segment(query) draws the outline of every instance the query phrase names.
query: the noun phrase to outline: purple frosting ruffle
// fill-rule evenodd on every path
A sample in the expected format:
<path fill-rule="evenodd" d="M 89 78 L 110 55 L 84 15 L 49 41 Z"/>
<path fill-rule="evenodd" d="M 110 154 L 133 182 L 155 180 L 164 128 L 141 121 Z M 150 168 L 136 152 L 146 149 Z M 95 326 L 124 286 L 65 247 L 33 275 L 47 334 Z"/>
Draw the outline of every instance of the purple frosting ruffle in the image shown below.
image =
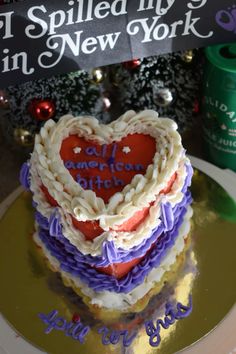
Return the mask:
<path fill-rule="evenodd" d="M 183 207 L 187 207 L 192 201 L 191 195 L 187 189 L 190 184 L 193 171 L 191 165 L 186 165 L 187 175 L 184 185 L 182 189 L 183 197 L 182 201 L 179 203 L 172 209 L 170 203 L 162 203 L 161 208 L 161 223 L 151 231 L 150 236 L 146 238 L 138 245 L 129 250 L 117 249 L 113 241 L 106 241 L 103 243 L 101 256 L 93 257 L 89 255 L 84 255 L 63 236 L 63 232 L 58 213 L 56 207 L 51 215 L 49 221 L 38 212 L 35 215 L 36 220 L 40 227 L 46 230 L 49 230 L 49 235 L 56 237 L 64 246 L 68 252 L 72 253 L 77 261 L 87 263 L 93 266 L 102 267 L 108 266 L 110 264 L 120 262 L 128 262 L 133 259 L 145 255 L 152 245 L 162 233 L 172 229 L 175 221 L 179 216 Z"/>
<path fill-rule="evenodd" d="M 118 293 L 127 293 L 139 285 L 143 283 L 144 279 L 154 267 L 157 268 L 169 249 L 173 246 L 185 214 L 186 214 L 187 208 L 183 207 L 175 221 L 175 225 L 171 231 L 165 232 L 161 235 L 155 243 L 153 248 L 149 251 L 143 260 L 137 265 L 126 275 L 120 279 L 118 279 L 113 276 L 101 273 L 83 261 L 76 258 L 73 250 L 65 246 L 64 242 L 60 242 L 61 238 L 58 238 L 50 236 L 48 231 L 44 229 L 39 229 L 39 236 L 41 240 L 51 254 L 53 256 L 59 261 L 61 270 L 65 271 L 74 276 L 79 278 L 91 288 L 95 291 L 110 291 Z"/>
<path fill-rule="evenodd" d="M 59 216 L 56 212 L 51 216 L 49 221 L 38 212 L 36 212 L 35 216 L 36 220 L 42 230 L 43 229 L 48 233 L 48 237 L 52 236 L 60 241 L 68 252 L 74 255 L 74 257 L 77 261 L 82 262 L 89 264 L 93 266 L 101 267 L 105 267 L 112 263 L 123 262 L 123 263 L 128 262 L 135 258 L 142 257 L 149 250 L 151 246 L 158 238 L 164 232 L 165 232 L 171 229 L 166 228 L 164 221 L 158 226 L 152 230 L 150 238 L 145 239 L 138 245 L 129 250 L 120 249 L 120 248 L 117 249 L 113 241 L 105 241 L 103 245 L 102 251 L 102 255 L 100 256 L 93 257 L 89 255 L 85 255 L 78 250 L 75 246 L 71 244 L 69 240 L 63 235 L 59 217 Z M 173 219 L 177 220 L 183 208 L 188 206 L 192 202 L 192 198 L 190 192 L 187 192 L 183 199 L 173 210 Z M 169 204 L 167 208 L 169 209 Z M 164 205 L 163 209 L 166 207 Z"/>
<path fill-rule="evenodd" d="M 49 221 L 38 212 L 35 213 L 35 218 L 41 229 L 44 229 L 48 233 L 48 237 L 52 236 L 58 240 L 68 252 L 72 254 L 77 261 L 86 263 L 92 266 L 103 267 L 107 266 L 110 264 L 120 262 L 128 262 L 135 258 L 142 257 L 149 250 L 151 246 L 158 238 L 162 233 L 172 229 L 173 227 L 173 221 L 171 221 L 171 225 L 167 224 L 166 221 L 161 222 L 160 225 L 153 229 L 149 238 L 145 239 L 138 245 L 129 250 L 125 250 L 120 248 L 117 249 L 113 241 L 104 241 L 102 248 L 102 255 L 93 257 L 93 256 L 83 254 L 73 245 L 70 242 L 63 234 L 62 229 L 57 212 L 51 215 Z M 187 192 L 180 203 L 178 204 L 170 211 L 170 204 L 168 203 L 162 206 L 163 214 L 172 214 L 171 218 L 165 215 L 164 220 L 169 219 L 174 220 L 178 219 L 183 208 L 188 206 L 192 202 L 192 198 L 190 192 Z"/>
<path fill-rule="evenodd" d="M 154 267 L 158 267 L 166 253 L 173 245 L 178 234 L 178 230 L 181 225 L 188 206 L 192 201 L 191 195 L 187 188 L 190 184 L 193 171 L 191 165 L 186 165 L 187 175 L 184 185 L 182 189 L 183 197 L 182 201 L 172 209 L 171 204 L 167 202 L 163 202 L 161 206 L 161 222 L 157 227 L 153 229 L 148 238 L 144 239 L 142 243 L 128 251 L 120 248 L 117 249 L 112 241 L 105 241 L 102 247 L 102 255 L 94 257 L 90 255 L 84 255 L 73 245 L 69 241 L 63 234 L 63 228 L 60 222 L 60 216 L 56 207 L 54 208 L 49 220 L 36 211 L 36 220 L 39 225 L 39 237 L 52 256 L 53 256 L 59 261 L 61 270 L 68 272 L 72 275 L 78 277 L 90 287 L 96 291 L 108 291 L 128 293 L 137 286 L 142 283 L 144 279 Z M 120 279 L 115 278 L 114 276 L 104 274 L 92 267 L 105 267 L 113 263 L 124 263 L 136 258 L 140 258 L 145 256 L 143 260 L 130 271 L 127 275 Z"/>
<path fill-rule="evenodd" d="M 23 187 L 27 190 L 30 190 L 30 166 L 29 162 L 24 162 L 22 166 L 20 172 L 20 182 Z"/>
<path fill-rule="evenodd" d="M 184 185 L 181 191 L 185 194 L 187 192 L 188 188 L 191 184 L 191 182 L 193 174 L 193 168 L 191 164 L 185 164 L 185 166 L 187 174 L 185 180 Z"/>

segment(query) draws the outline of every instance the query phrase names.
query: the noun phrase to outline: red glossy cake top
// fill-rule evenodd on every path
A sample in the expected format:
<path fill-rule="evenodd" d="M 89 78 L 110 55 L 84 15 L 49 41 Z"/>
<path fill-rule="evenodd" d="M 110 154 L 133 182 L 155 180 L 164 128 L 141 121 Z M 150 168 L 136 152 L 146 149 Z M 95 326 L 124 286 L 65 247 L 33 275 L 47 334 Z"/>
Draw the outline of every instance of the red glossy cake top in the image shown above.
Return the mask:
<path fill-rule="evenodd" d="M 61 146 L 60 155 L 66 167 L 75 180 L 80 184 L 82 188 L 92 190 L 107 203 L 112 195 L 118 192 L 122 191 L 125 186 L 130 183 L 132 179 L 136 174 L 140 174 L 144 175 L 148 166 L 152 164 L 153 158 L 156 152 L 156 140 L 149 135 L 141 134 L 135 134 L 125 136 L 122 140 L 108 144 L 101 145 L 95 142 L 87 141 L 83 138 L 76 135 L 71 135 L 63 141 Z"/>
<path fill-rule="evenodd" d="M 95 142 L 88 141 L 77 135 L 71 135 L 62 141 L 60 155 L 66 167 L 75 180 L 85 189 L 91 189 L 107 203 L 111 196 L 120 191 L 129 183 L 136 174 L 140 174 L 144 175 L 149 164 L 151 164 L 156 151 L 156 140 L 149 135 L 141 134 L 133 134 L 125 137 L 120 141 L 107 145 L 101 145 Z M 79 221 L 72 217 L 72 221 L 75 228 L 79 229 L 85 235 L 86 239 L 91 240 L 103 233 L 103 230 L 96 221 L 89 221 L 85 222 Z M 149 206 L 137 212 L 128 220 L 119 227 L 116 231 L 134 231 L 145 219 L 149 215 Z M 57 202 L 52 198 L 46 188 L 42 185 L 42 189 L 47 199 L 52 206 L 58 206 Z M 173 175 L 167 186 L 161 193 L 168 193 L 177 175 Z"/>

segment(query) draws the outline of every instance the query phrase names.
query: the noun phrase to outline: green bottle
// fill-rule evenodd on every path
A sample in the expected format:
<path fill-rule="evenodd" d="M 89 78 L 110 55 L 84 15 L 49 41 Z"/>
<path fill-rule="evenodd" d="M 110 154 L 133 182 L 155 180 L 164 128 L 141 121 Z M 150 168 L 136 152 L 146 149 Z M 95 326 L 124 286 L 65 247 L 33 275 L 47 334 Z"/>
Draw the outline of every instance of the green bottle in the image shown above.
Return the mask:
<path fill-rule="evenodd" d="M 203 130 L 204 148 L 207 159 L 211 162 L 222 168 L 228 168 L 236 171 L 236 44 L 224 44 L 206 48 L 206 65 L 204 77 L 203 92 Z"/>

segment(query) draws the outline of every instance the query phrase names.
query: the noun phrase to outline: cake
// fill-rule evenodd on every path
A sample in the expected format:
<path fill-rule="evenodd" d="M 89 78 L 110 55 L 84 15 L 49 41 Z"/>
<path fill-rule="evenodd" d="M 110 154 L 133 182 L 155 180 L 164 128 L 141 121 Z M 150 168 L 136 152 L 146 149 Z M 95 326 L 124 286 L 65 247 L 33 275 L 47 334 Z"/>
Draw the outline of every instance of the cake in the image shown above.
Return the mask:
<path fill-rule="evenodd" d="M 48 120 L 35 139 L 35 146 L 30 158 L 22 167 L 20 177 L 22 185 L 32 192 L 35 211 L 35 232 L 33 238 L 51 270 L 59 272 L 65 285 L 72 287 L 95 314 L 103 312 L 112 313 L 124 313 L 140 311 L 145 308 L 152 296 L 160 292 L 164 284 L 177 274 L 189 242 L 192 212 L 191 205 L 192 199 L 189 189 L 193 171 L 189 160 L 185 153 L 175 122 L 167 118 L 160 118 L 156 112 L 149 110 L 138 113 L 130 110 L 116 120 L 107 125 L 100 124 L 98 120 L 89 116 L 74 117 L 70 115 L 63 116 L 57 123 L 52 120 Z"/>

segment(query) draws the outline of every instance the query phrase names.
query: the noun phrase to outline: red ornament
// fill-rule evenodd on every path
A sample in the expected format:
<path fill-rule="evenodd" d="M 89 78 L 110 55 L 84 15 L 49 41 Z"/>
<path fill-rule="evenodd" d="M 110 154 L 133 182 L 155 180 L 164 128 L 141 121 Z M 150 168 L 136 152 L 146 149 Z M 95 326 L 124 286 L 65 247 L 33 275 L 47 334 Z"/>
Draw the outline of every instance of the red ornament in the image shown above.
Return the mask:
<path fill-rule="evenodd" d="M 76 323 L 80 321 L 80 316 L 79 315 L 75 313 L 72 318 L 72 322 Z"/>
<path fill-rule="evenodd" d="M 135 69 L 140 66 L 141 62 L 141 60 L 139 59 L 134 59 L 130 61 L 128 61 L 123 63 L 124 68 L 128 70 L 132 70 Z"/>
<path fill-rule="evenodd" d="M 198 100 L 196 98 L 194 102 L 193 113 L 195 114 L 199 114 L 200 110 L 200 105 Z"/>
<path fill-rule="evenodd" d="M 44 121 L 49 120 L 49 119 L 54 117 L 56 109 L 55 106 L 54 102 L 49 99 L 42 100 L 40 99 L 33 99 L 30 104 L 28 110 L 31 116 L 36 119 L 40 121 Z"/>

